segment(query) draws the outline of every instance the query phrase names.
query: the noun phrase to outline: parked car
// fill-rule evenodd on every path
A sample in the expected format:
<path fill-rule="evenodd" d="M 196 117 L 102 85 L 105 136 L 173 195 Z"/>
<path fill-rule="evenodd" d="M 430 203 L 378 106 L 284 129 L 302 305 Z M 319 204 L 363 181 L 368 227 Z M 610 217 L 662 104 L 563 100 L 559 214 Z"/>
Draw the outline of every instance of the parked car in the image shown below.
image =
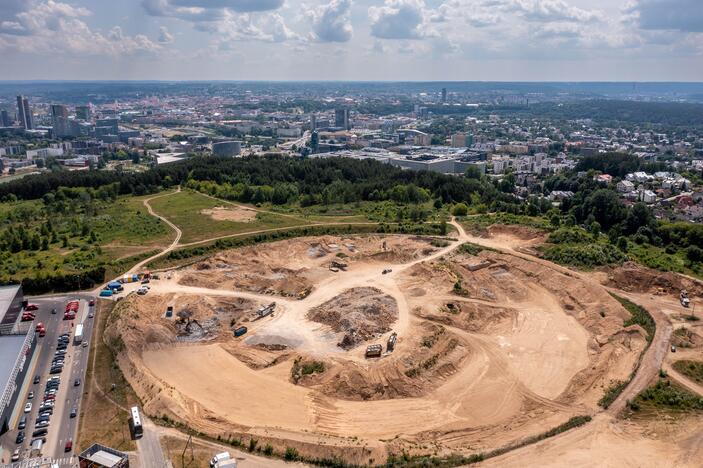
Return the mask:
<path fill-rule="evenodd" d="M 35 392 L 31 391 L 28 393 L 28 397 L 26 398 L 30 399 L 33 399 L 34 397 L 34 393 Z"/>
<path fill-rule="evenodd" d="M 11 459 L 12 462 L 16 462 L 20 460 L 20 450 L 18 447 L 13 453 Z"/>
<path fill-rule="evenodd" d="M 25 429 L 27 420 L 27 417 L 23 415 L 20 420 L 17 428 L 20 430 Z"/>
<path fill-rule="evenodd" d="M 70 452 L 72 449 L 72 440 L 70 439 L 68 439 L 65 445 L 64 451 L 66 452 Z"/>
<path fill-rule="evenodd" d="M 33 303 L 29 303 L 25 308 L 25 311 L 37 311 L 38 309 L 38 305 Z"/>
<path fill-rule="evenodd" d="M 35 430 L 32 435 L 33 438 L 45 436 L 48 434 L 48 430 L 44 428 L 43 429 Z"/>
<path fill-rule="evenodd" d="M 70 413 L 69 417 L 71 418 L 75 418 L 77 414 L 77 408 L 75 407 L 73 407 Z"/>
<path fill-rule="evenodd" d="M 80 386 L 81 384 L 81 380 L 80 378 L 76 378 L 74 382 L 74 386 Z"/>
<path fill-rule="evenodd" d="M 34 384 L 38 384 L 40 381 L 40 377 L 39 375 L 35 375 L 33 382 Z"/>
<path fill-rule="evenodd" d="M 52 308 L 51 314 L 57 314 L 57 310 L 56 308 Z"/>
<path fill-rule="evenodd" d="M 84 347 L 82 348 L 88 347 L 88 343 L 87 341 L 83 341 L 81 346 Z"/>
<path fill-rule="evenodd" d="M 90 305 L 91 307 L 95 305 L 95 299 L 90 299 L 89 303 L 89 307 Z"/>
<path fill-rule="evenodd" d="M 19 431 L 16 437 L 16 444 L 22 444 L 25 438 L 25 432 L 23 431 Z"/>
<path fill-rule="evenodd" d="M 94 317 L 94 313 L 92 312 L 91 311 L 88 315 L 88 318 L 92 318 Z"/>
<path fill-rule="evenodd" d="M 24 408 L 24 413 L 28 413 L 31 412 L 32 408 L 32 404 L 31 402 L 27 402 Z"/>

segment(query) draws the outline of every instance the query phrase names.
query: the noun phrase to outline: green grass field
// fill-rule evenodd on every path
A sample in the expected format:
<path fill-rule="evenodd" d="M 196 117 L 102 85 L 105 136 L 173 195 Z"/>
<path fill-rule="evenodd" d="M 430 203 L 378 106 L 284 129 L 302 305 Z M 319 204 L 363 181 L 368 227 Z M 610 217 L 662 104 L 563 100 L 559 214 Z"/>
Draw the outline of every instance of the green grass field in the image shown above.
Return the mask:
<path fill-rule="evenodd" d="M 108 203 L 101 202 L 94 205 L 96 210 L 93 216 L 88 216 L 84 213 L 71 212 L 58 215 L 51 214 L 51 221 L 59 235 L 57 241 L 49 244 L 47 250 L 23 250 L 16 252 L 4 251 L 0 253 L 0 278 L 4 279 L 46 276 L 67 273 L 71 274 L 91 269 L 100 264 L 110 264 L 120 260 L 150 252 L 170 243 L 175 235 L 167 225 L 148 213 L 142 202 L 145 197 L 120 197 L 117 201 Z M 42 202 L 38 200 L 0 204 L 0 217 L 3 227 L 22 226 L 27 230 L 37 229 L 49 219 L 44 212 Z M 86 223 L 95 237 L 94 240 L 80 232 L 72 232 L 72 224 L 77 222 Z M 62 239 L 65 235 L 67 241 L 65 245 Z M 22 213 L 34 213 L 27 217 Z M 14 219 L 9 217 L 12 212 Z"/>
<path fill-rule="evenodd" d="M 211 198 L 193 191 L 184 191 L 179 193 L 154 199 L 150 203 L 154 211 L 175 224 L 182 230 L 181 243 L 185 244 L 217 237 L 268 229 L 311 224 L 308 220 L 268 213 L 258 213 L 255 220 L 242 222 L 226 220 L 217 220 L 208 214 L 204 214 L 202 210 L 211 210 L 216 207 L 229 207 L 227 202 Z"/>

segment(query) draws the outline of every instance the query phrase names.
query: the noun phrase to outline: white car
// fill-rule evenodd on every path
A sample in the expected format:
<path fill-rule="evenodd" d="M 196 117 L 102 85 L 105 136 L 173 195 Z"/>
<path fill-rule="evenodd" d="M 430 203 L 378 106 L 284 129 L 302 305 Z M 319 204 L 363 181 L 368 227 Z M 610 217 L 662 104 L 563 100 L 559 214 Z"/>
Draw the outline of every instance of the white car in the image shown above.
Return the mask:
<path fill-rule="evenodd" d="M 137 291 L 137 294 L 140 295 L 145 295 L 148 291 L 148 289 L 144 287 L 140 287 Z"/>
<path fill-rule="evenodd" d="M 32 404 L 31 402 L 27 402 L 24 408 L 24 413 L 28 413 L 31 412 L 32 408 Z"/>

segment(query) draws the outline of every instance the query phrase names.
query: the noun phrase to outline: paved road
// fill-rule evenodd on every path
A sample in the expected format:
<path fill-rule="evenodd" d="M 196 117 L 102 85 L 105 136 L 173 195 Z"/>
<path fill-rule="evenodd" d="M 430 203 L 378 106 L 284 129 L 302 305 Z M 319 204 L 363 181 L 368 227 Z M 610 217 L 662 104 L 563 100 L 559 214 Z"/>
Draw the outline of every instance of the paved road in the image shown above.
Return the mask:
<path fill-rule="evenodd" d="M 25 462 L 12 466 L 26 466 L 36 419 L 46 386 L 53 357 L 56 351 L 58 336 L 63 333 L 70 333 L 71 339 L 67 351 L 63 372 L 59 374 L 61 381 L 42 454 L 46 458 L 58 463 L 62 466 L 73 466 L 72 454 L 64 451 L 66 441 L 75 439 L 80 411 L 75 418 L 70 418 L 71 409 L 79 407 L 82 395 L 83 381 L 88 362 L 89 348 L 73 344 L 73 337 L 76 325 L 82 322 L 84 326 L 84 340 L 91 340 L 93 319 L 87 317 L 93 308 L 88 306 L 87 297 L 82 301 L 75 320 L 62 320 L 66 304 L 69 300 L 81 297 L 81 295 L 37 298 L 28 300 L 39 305 L 35 320 L 26 324 L 34 326 L 41 321 L 47 328 L 46 336 L 37 338 L 38 342 L 33 361 L 30 362 L 31 368 L 20 391 L 22 396 L 18 401 L 12 428 L 4 437 L 4 447 L 11 448 L 11 452 L 18 446 L 21 450 L 21 460 Z M 22 416 L 26 416 L 25 440 L 22 444 L 16 445 L 17 425 Z M 22 411 L 27 401 L 32 402 L 32 411 L 26 414 Z M 80 386 L 74 386 L 75 379 L 81 379 Z M 40 377 L 39 384 L 34 384 L 35 375 Z M 33 392 L 34 396 L 31 400 L 27 399 L 29 392 Z M 56 309 L 56 314 L 52 314 L 52 309 Z"/>
<path fill-rule="evenodd" d="M 164 455 L 162 448 L 158 431 L 155 425 L 147 418 L 142 415 L 143 422 L 143 437 L 136 440 L 139 457 L 139 462 L 141 467 L 146 468 L 164 468 L 171 466 Z"/>

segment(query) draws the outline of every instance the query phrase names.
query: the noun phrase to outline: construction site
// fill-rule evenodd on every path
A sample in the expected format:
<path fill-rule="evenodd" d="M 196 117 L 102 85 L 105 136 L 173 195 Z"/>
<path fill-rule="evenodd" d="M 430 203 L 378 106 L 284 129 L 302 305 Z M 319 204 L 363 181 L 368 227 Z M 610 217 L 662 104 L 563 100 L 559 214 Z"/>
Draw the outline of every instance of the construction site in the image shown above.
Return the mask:
<path fill-rule="evenodd" d="M 701 285 L 675 277 L 647 278 L 648 271 L 631 265 L 582 275 L 526 254 L 541 239 L 505 228 L 474 238 L 458 226 L 454 236 L 446 239 L 402 235 L 299 238 L 220 252 L 200 262 L 164 273 L 146 296 L 130 295 L 113 312 L 105 339 L 120 343 L 119 364 L 150 416 L 169 419 L 221 440 L 257 441 L 283 451 L 290 446 L 309 458 L 339 458 L 354 464 L 383 464 L 390 454 L 430 454 L 438 456 L 487 452 L 544 432 L 580 415 L 594 415 L 587 437 L 600 438 L 591 428 L 598 424 L 638 445 L 657 450 L 660 445 L 686 459 L 698 454 L 688 446 L 644 436 L 630 427 L 616 430 L 615 422 L 603 422 L 599 400 L 614 381 L 627 381 L 643 362 L 649 336 L 640 325 L 625 325 L 631 314 L 609 292 L 627 294 L 654 308 L 670 303 L 672 321 L 682 312 L 680 290 L 699 296 Z M 701 353 L 703 331 L 693 325 L 677 336 L 688 343 L 691 353 Z M 585 439 L 568 439 L 565 443 L 583 446 Z M 696 466 L 693 458 L 677 466 Z"/>

